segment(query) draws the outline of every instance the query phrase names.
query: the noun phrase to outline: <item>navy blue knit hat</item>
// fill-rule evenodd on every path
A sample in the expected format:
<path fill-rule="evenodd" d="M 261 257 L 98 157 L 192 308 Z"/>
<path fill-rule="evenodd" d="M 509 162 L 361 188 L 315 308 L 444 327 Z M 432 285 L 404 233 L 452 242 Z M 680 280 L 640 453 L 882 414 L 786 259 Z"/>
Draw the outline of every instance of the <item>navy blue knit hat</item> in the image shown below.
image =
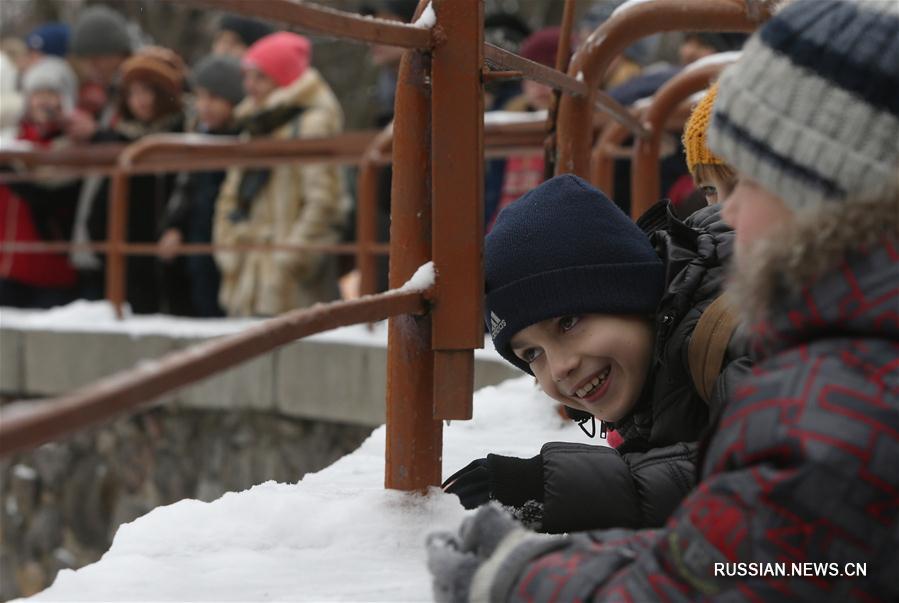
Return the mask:
<path fill-rule="evenodd" d="M 512 353 L 509 340 L 522 329 L 549 318 L 590 313 L 632 315 L 654 313 L 664 291 L 665 279 L 664 265 L 654 250 L 646 234 L 607 197 L 585 181 L 573 175 L 561 175 L 546 181 L 503 210 L 485 241 L 485 320 L 497 351 L 512 364 L 531 374 L 528 365 Z"/>
<path fill-rule="evenodd" d="M 68 51 L 70 32 L 69 26 L 63 23 L 53 22 L 48 22 L 37 27 L 29 33 L 26 39 L 26 44 L 29 49 L 40 52 L 44 54 L 61 57 L 65 57 Z"/>

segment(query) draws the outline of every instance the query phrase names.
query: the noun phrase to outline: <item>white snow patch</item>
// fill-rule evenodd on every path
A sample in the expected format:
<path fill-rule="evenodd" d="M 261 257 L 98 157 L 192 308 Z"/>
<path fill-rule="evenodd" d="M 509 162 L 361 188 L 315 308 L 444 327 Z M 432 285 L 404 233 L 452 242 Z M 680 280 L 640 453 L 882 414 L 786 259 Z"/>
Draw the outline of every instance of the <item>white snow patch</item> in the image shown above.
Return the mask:
<path fill-rule="evenodd" d="M 432 2 L 429 2 L 419 18 L 413 23 L 414 26 L 425 29 L 431 29 L 436 23 L 436 16 Z"/>
<path fill-rule="evenodd" d="M 456 529 L 463 518 L 473 512 L 463 510 L 455 496 L 433 489 L 425 496 L 383 490 L 385 427 L 380 427 L 356 450 L 322 471 L 307 475 L 296 484 L 263 483 L 241 493 L 228 493 L 210 504 L 188 499 L 157 509 L 118 529 L 110 550 L 98 562 L 77 570 L 61 570 L 52 586 L 28 600 L 45 601 L 424 601 L 432 599 L 430 577 L 425 564 L 424 538 L 431 530 Z M 546 441 L 585 442 L 586 438 L 571 421 L 562 421 L 548 398 L 536 389 L 532 377 L 523 377 L 481 390 L 475 394 L 473 421 L 455 422 L 444 433 L 444 477 L 489 452 L 525 457 L 536 455 Z"/>
<path fill-rule="evenodd" d="M 411 277 L 400 287 L 393 291 L 397 292 L 424 291 L 434 285 L 436 276 L 436 272 L 433 261 L 429 261 L 419 267 Z"/>
<path fill-rule="evenodd" d="M 493 125 L 531 123 L 545 122 L 549 113 L 545 110 L 531 112 L 517 111 L 493 111 L 485 112 L 484 117 L 484 121 L 485 125 Z"/>

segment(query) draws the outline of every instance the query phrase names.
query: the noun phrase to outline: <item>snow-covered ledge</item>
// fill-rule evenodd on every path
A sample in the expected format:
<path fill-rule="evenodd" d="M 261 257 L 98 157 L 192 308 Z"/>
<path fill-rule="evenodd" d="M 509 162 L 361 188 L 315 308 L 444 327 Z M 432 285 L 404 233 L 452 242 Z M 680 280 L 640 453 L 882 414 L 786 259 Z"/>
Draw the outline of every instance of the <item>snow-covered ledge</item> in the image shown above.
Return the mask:
<path fill-rule="evenodd" d="M 0 393 L 8 397 L 60 395 L 118 371 L 151 362 L 169 352 L 193 345 L 209 338 L 235 333 L 258 321 L 251 319 L 190 320 L 163 316 L 133 316 L 119 322 L 106 302 L 78 302 L 50 311 L 24 311 L 0 308 Z M 384 423 L 384 395 L 386 383 L 386 322 L 370 328 L 361 324 L 305 338 L 167 397 L 164 401 L 190 408 L 213 409 L 248 409 L 273 412 L 292 417 L 374 426 Z M 476 388 L 496 383 L 519 374 L 491 349 L 489 339 L 484 350 L 476 351 Z"/>

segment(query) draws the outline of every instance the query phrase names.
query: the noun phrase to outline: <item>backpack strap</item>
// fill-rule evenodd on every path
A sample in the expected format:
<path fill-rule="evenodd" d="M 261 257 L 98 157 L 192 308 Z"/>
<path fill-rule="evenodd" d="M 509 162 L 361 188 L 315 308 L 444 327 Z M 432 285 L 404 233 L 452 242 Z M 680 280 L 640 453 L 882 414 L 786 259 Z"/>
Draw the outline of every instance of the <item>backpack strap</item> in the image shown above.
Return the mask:
<path fill-rule="evenodd" d="M 725 354 L 732 335 L 738 324 L 737 316 L 731 309 L 723 294 L 718 296 L 705 310 L 700 317 L 693 331 L 688 348 L 688 362 L 690 372 L 695 388 L 704 401 L 709 402 L 717 379 L 721 371 Z"/>

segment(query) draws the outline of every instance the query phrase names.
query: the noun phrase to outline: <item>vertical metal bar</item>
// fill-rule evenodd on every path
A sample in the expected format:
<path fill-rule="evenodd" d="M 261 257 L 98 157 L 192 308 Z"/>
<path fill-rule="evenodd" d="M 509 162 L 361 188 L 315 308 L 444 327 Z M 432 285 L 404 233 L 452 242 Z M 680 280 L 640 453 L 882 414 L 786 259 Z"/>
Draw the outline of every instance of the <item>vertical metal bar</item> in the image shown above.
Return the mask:
<path fill-rule="evenodd" d="M 430 402 L 433 392 L 434 355 L 431 349 L 431 318 L 405 315 L 390 318 L 388 332 L 387 406 L 385 487 L 403 490 L 421 490 L 440 483 L 442 451 L 442 424 L 433 418 Z M 394 163 L 392 184 L 389 281 L 391 287 L 401 286 L 419 266 L 430 259 L 431 246 L 430 161 L 430 102 L 427 84 L 430 68 L 428 55 L 408 50 L 401 60 L 396 93 L 393 157 Z"/>
<path fill-rule="evenodd" d="M 126 240 L 127 222 L 129 199 L 129 180 L 128 175 L 124 170 L 118 169 L 112 174 L 108 200 L 109 206 L 107 227 L 109 247 L 106 258 L 106 281 L 107 299 L 113 306 L 117 318 L 123 318 L 123 311 L 122 307 L 126 296 L 126 276 L 127 268 L 122 246 Z"/>
<path fill-rule="evenodd" d="M 483 92 L 480 75 L 483 62 L 483 4 L 481 0 L 439 0 L 434 3 L 443 42 L 432 50 L 432 142 L 433 256 L 438 274 L 435 303 L 432 314 L 433 348 L 436 354 L 434 404 L 434 417 L 441 419 L 470 419 L 473 388 L 473 349 L 483 346 L 483 271 L 482 267 L 483 233 Z"/>
<path fill-rule="evenodd" d="M 376 283 L 376 266 L 375 257 L 372 251 L 372 247 L 376 240 L 376 216 L 378 167 L 367 155 L 360 166 L 357 181 L 357 194 L 356 237 L 357 248 L 356 259 L 356 268 L 359 272 L 360 280 L 360 295 L 366 295 L 375 293 Z"/>
<path fill-rule="evenodd" d="M 554 89 L 552 95 L 548 114 L 547 133 L 544 143 L 544 178 L 547 179 L 553 176 L 555 172 L 556 156 L 556 144 L 555 135 L 559 104 L 562 93 L 559 89 Z M 565 0 L 563 11 L 559 43 L 556 54 L 555 69 L 566 74 L 571 50 L 571 35 L 576 4 L 576 0 Z"/>

